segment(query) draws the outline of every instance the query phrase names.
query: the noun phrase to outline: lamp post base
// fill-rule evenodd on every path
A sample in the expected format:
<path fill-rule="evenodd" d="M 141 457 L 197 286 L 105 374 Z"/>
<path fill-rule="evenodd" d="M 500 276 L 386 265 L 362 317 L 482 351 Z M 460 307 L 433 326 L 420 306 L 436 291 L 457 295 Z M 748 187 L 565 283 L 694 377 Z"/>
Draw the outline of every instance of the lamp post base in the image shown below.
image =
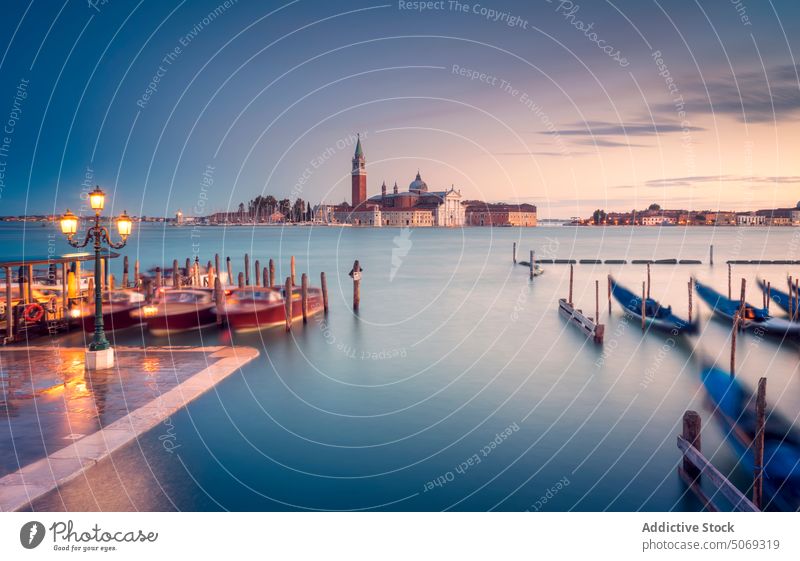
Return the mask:
<path fill-rule="evenodd" d="M 103 350 L 87 350 L 85 354 L 85 369 L 88 371 L 97 371 L 112 368 L 114 365 L 114 349 L 110 347 Z"/>

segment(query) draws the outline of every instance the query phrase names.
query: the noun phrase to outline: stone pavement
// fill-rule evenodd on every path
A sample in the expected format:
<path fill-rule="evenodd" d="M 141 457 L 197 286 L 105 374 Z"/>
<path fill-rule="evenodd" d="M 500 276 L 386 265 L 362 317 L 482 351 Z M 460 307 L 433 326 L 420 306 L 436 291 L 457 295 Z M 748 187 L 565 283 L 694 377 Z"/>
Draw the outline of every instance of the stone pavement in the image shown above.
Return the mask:
<path fill-rule="evenodd" d="M 112 370 L 92 373 L 85 372 L 83 348 L 33 347 L 7 347 L 0 350 L 0 511 L 19 510 L 36 498 L 78 475 L 98 461 L 160 423 L 185 405 L 258 356 L 258 350 L 248 347 L 116 347 L 117 363 Z"/>

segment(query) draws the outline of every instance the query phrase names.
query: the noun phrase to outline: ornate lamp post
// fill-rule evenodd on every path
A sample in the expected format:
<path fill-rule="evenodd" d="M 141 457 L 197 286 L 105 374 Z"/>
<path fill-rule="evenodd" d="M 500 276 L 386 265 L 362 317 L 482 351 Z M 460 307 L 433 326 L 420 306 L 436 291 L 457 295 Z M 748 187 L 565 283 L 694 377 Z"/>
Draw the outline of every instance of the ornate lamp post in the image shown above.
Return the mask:
<path fill-rule="evenodd" d="M 78 219 L 74 214 L 67 210 L 60 221 L 62 233 L 67 236 L 68 243 L 74 248 L 84 248 L 93 240 L 95 255 L 95 327 L 93 340 L 86 354 L 86 369 L 91 370 L 98 370 L 112 367 L 114 363 L 114 353 L 105 335 L 103 317 L 102 298 L 101 253 L 104 241 L 110 248 L 121 249 L 125 245 L 132 228 L 132 221 L 124 211 L 116 221 L 118 231 L 122 241 L 118 243 L 111 242 L 108 229 L 100 224 L 100 214 L 104 207 L 105 199 L 105 193 L 97 186 L 89 195 L 90 206 L 95 212 L 95 218 L 94 225 L 88 229 L 84 240 L 80 242 L 72 240 L 77 231 Z"/>

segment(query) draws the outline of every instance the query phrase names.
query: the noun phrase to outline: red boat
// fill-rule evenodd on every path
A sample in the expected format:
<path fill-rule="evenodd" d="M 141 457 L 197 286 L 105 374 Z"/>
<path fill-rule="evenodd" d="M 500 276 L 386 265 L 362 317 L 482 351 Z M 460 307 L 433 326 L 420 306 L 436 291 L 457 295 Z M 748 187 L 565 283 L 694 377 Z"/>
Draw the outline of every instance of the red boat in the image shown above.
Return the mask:
<path fill-rule="evenodd" d="M 225 315 L 229 326 L 235 330 L 242 331 L 258 330 L 285 324 L 286 319 L 285 304 L 285 288 L 281 287 L 250 287 L 232 289 L 225 303 Z M 307 313 L 309 317 L 323 310 L 322 290 L 316 288 L 308 288 L 308 306 Z M 302 296 L 300 287 L 295 287 L 291 294 L 293 320 L 302 318 Z"/>
<path fill-rule="evenodd" d="M 152 334 L 160 335 L 203 328 L 216 322 L 216 317 L 214 309 L 213 290 L 201 288 L 187 289 L 181 289 L 161 288 L 157 294 L 155 299 L 151 304 L 145 305 L 132 313 L 133 317 L 143 318 Z"/>
<path fill-rule="evenodd" d="M 144 303 L 144 295 L 136 291 L 128 290 L 114 290 L 103 293 L 103 316 L 104 330 L 107 332 L 119 330 L 142 324 L 141 318 L 133 315 Z M 93 332 L 95 328 L 95 307 L 92 300 L 92 304 L 84 304 L 77 308 L 73 308 L 70 312 L 70 317 L 79 318 L 86 332 Z"/>

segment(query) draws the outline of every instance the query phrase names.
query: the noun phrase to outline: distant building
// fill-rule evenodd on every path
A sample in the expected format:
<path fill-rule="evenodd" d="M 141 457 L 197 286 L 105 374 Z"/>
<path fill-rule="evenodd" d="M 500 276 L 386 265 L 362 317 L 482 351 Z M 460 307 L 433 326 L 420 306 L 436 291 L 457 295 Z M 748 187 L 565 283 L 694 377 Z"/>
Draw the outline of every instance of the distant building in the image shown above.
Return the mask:
<path fill-rule="evenodd" d="M 646 226 L 655 226 L 672 225 L 676 224 L 676 219 L 672 216 L 661 214 L 649 214 L 651 215 L 641 216 L 641 225 Z"/>
<path fill-rule="evenodd" d="M 351 181 L 352 204 L 343 203 L 335 206 L 319 205 L 315 216 L 322 222 L 333 223 L 346 223 L 358 226 L 437 227 L 460 227 L 465 225 L 465 209 L 460 192 L 453 187 L 444 191 L 429 191 L 427 184 L 423 181 L 419 172 L 409 186 L 408 191 L 400 192 L 395 182 L 392 193 L 388 193 L 384 181 L 380 194 L 367 198 L 366 192 L 367 178 L 365 166 L 365 157 L 359 137 L 352 162 Z"/>
<path fill-rule="evenodd" d="M 736 224 L 739 226 L 762 226 L 766 224 L 766 217 L 755 212 L 749 212 L 747 213 L 738 213 L 736 216 Z"/>
<path fill-rule="evenodd" d="M 529 204 L 511 204 L 499 203 L 495 204 L 476 201 L 469 201 L 466 211 L 466 223 L 471 226 L 499 226 L 532 227 L 537 226 L 537 206 Z"/>
<path fill-rule="evenodd" d="M 181 209 L 179 209 L 176 213 L 175 218 L 176 224 L 180 225 L 184 224 L 184 215 Z"/>

